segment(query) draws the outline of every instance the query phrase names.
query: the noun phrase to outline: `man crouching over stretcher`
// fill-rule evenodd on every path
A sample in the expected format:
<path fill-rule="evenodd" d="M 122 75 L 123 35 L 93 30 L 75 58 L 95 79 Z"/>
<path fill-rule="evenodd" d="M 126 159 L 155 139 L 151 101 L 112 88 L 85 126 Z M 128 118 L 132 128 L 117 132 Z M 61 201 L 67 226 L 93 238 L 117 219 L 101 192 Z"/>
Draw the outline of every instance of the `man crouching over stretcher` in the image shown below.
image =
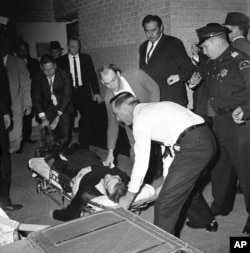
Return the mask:
<path fill-rule="evenodd" d="M 109 167 L 99 166 L 93 165 L 95 166 L 89 166 L 81 170 L 73 180 L 73 185 L 72 190 L 74 197 L 69 205 L 64 209 L 60 210 L 56 210 L 52 212 L 52 217 L 57 220 L 66 221 L 74 219 L 80 217 L 82 211 L 89 201 L 94 198 L 103 195 L 107 195 L 112 202 L 118 203 L 120 198 L 126 194 L 127 190 L 127 185 L 129 181 L 129 178 L 126 173 L 117 168 L 110 169 Z"/>

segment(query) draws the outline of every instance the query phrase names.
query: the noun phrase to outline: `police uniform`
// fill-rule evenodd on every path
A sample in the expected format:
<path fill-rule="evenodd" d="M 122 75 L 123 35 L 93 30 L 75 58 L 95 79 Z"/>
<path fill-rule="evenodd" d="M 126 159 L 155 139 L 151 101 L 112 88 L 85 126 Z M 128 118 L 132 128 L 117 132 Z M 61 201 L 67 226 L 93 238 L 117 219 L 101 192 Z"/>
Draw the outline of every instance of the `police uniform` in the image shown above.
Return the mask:
<path fill-rule="evenodd" d="M 225 215 L 232 211 L 235 192 L 234 186 L 238 176 L 245 200 L 246 209 L 249 215 L 245 229 L 249 235 L 250 233 L 250 144 L 250 58 L 240 51 L 230 46 L 217 58 L 209 62 L 207 66 L 206 81 L 208 82 L 210 103 L 215 112 L 213 127 L 214 132 L 218 140 L 219 148 L 218 160 L 212 171 L 212 194 L 214 198 L 212 205 L 212 210 L 214 214 L 220 214 Z M 232 114 L 235 109 L 240 106 L 244 113 L 244 118 L 245 122 L 242 124 L 237 124 L 233 121 Z M 204 34 L 210 35 L 208 27 L 205 27 L 196 32 L 204 42 Z"/>

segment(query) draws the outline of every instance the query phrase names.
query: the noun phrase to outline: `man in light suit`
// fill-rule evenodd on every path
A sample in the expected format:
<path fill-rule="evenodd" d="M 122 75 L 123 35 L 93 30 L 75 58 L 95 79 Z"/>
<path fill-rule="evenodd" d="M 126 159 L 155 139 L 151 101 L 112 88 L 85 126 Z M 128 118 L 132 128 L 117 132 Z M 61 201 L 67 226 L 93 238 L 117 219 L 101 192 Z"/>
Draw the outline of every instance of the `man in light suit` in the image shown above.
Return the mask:
<path fill-rule="evenodd" d="M 104 160 L 104 165 L 109 166 L 113 166 L 114 158 L 114 151 L 118 137 L 119 124 L 114 114 L 113 115 L 112 107 L 110 103 L 110 99 L 115 95 L 125 91 L 129 92 L 139 100 L 144 103 L 151 102 L 158 102 L 160 99 L 160 91 L 158 86 L 154 80 L 148 75 L 143 71 L 139 69 L 133 69 L 127 70 L 122 73 L 111 64 L 108 66 L 104 66 L 99 70 L 101 81 L 107 88 L 105 95 L 105 102 L 107 111 L 108 119 L 107 140 L 107 144 L 109 152 L 107 157 L 105 161 Z M 131 147 L 130 155 L 133 161 L 134 157 L 134 153 L 133 150 L 134 140 L 131 129 L 127 125 L 125 128 Z"/>
<path fill-rule="evenodd" d="M 79 127 L 79 143 L 74 147 L 72 147 L 72 151 L 75 149 L 83 148 L 88 149 L 91 141 L 91 116 L 93 105 L 92 92 L 94 100 L 101 104 L 101 99 L 98 82 L 94 66 L 92 60 L 90 56 L 86 54 L 80 53 L 80 40 L 76 37 L 71 37 L 68 41 L 68 54 L 63 55 L 62 57 L 57 60 L 57 65 L 60 67 L 65 69 L 71 73 L 73 78 L 73 82 L 72 101 L 75 111 L 78 111 L 80 114 Z"/>
<path fill-rule="evenodd" d="M 73 113 L 73 108 L 71 103 L 72 87 L 72 79 L 70 74 L 65 70 L 58 68 L 55 63 L 55 59 L 50 55 L 46 54 L 42 56 L 40 61 L 41 65 L 42 71 L 37 73 L 34 78 L 34 82 L 32 88 L 32 98 L 35 111 L 40 119 L 42 127 L 47 126 L 54 130 L 55 130 L 55 141 L 62 145 L 62 148 L 66 147 L 70 139 L 71 126 L 71 122 Z"/>
<path fill-rule="evenodd" d="M 9 133 L 10 145 L 10 153 L 16 152 L 20 147 L 22 139 L 23 116 L 31 114 L 31 109 L 32 105 L 30 93 L 31 83 L 29 72 L 23 60 L 18 57 L 9 54 L 9 50 L 10 42 L 8 38 L 5 38 L 1 47 L 1 52 L 3 57 L 4 65 L 6 66 L 9 82 L 9 86 L 11 98 L 11 107 L 13 115 L 13 124 L 12 128 Z"/>
<path fill-rule="evenodd" d="M 140 47 L 139 52 L 139 67 L 145 71 L 150 76 L 154 79 L 159 86 L 160 90 L 160 101 L 170 101 L 175 102 L 186 107 L 188 103 L 185 82 L 191 77 L 194 68 L 190 59 L 187 54 L 183 44 L 179 39 L 162 33 L 164 29 L 161 18 L 155 15 L 148 15 L 143 19 L 142 23 L 147 39 Z"/>

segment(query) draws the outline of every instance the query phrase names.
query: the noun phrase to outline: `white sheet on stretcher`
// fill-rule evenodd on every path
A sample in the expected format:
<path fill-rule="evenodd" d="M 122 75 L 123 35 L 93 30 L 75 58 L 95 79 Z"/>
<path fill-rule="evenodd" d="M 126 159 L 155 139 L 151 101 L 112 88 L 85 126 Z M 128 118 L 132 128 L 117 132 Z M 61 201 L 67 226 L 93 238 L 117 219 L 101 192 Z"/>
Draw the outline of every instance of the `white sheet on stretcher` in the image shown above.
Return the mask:
<path fill-rule="evenodd" d="M 48 164 L 44 161 L 44 158 L 33 158 L 29 160 L 29 166 L 33 173 L 35 173 L 44 178 L 48 180 L 50 180 L 50 168 Z M 148 184 L 144 184 L 142 187 L 135 200 L 135 202 L 141 200 L 145 200 L 154 196 L 155 196 L 155 188 Z M 115 207 L 119 204 L 113 202 L 113 201 L 108 198 L 107 195 L 103 195 L 90 200 L 93 202 L 106 207 Z M 79 183 L 81 181 L 76 179 L 81 178 L 82 178 L 83 174 L 83 171 L 89 172 L 89 166 L 87 167 L 82 169 L 76 176 L 72 181 L 76 184 L 72 185 L 73 190 L 78 189 Z M 52 180 L 51 179 L 51 183 L 57 187 L 57 188 L 62 189 L 60 185 L 56 181 Z"/>

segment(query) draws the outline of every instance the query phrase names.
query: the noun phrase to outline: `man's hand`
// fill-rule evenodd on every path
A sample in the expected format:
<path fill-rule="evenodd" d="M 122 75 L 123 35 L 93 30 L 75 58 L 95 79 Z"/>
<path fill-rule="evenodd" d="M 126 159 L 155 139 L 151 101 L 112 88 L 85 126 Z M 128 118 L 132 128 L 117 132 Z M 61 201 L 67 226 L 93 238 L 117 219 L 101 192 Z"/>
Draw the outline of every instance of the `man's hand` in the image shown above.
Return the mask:
<path fill-rule="evenodd" d="M 116 165 L 114 165 L 114 161 L 113 150 L 109 150 L 109 151 L 108 155 L 106 159 L 103 163 L 104 166 L 110 166 L 108 167 L 112 168 Z"/>
<path fill-rule="evenodd" d="M 241 107 L 240 106 L 238 107 L 233 111 L 232 116 L 233 119 L 236 124 L 241 124 L 245 123 L 245 120 L 243 120 L 244 114 L 244 113 Z"/>
<path fill-rule="evenodd" d="M 170 75 L 168 79 L 167 78 L 167 83 L 170 85 L 172 85 L 179 81 L 180 81 L 179 75 L 177 74 L 173 75 Z"/>
<path fill-rule="evenodd" d="M 188 83 L 188 87 L 191 89 L 195 88 L 200 82 L 202 78 L 199 73 L 200 72 L 195 72 L 189 80 Z"/>
<path fill-rule="evenodd" d="M 29 106 L 24 106 L 23 112 L 26 116 L 30 114 L 31 112 L 31 107 Z"/>
<path fill-rule="evenodd" d="M 47 118 L 45 117 L 47 116 L 43 116 L 41 119 L 42 121 L 41 126 L 42 128 L 46 126 L 48 127 L 49 126 L 49 122 Z"/>
<path fill-rule="evenodd" d="M 59 114 L 58 116 L 55 117 L 53 121 L 50 125 L 51 126 L 49 126 L 51 130 L 54 130 L 57 126 L 59 122 L 60 118 Z"/>
<path fill-rule="evenodd" d="M 9 114 L 4 114 L 4 124 L 6 130 L 10 125 L 11 121 Z"/>
<path fill-rule="evenodd" d="M 118 205 L 118 207 L 123 207 L 125 209 L 129 209 L 129 208 L 135 197 L 136 193 L 133 193 L 128 191 L 125 196 L 120 198 Z"/>
<path fill-rule="evenodd" d="M 94 97 L 94 101 L 96 101 L 99 105 L 102 101 L 102 99 L 100 95 L 99 94 L 95 94 Z"/>

